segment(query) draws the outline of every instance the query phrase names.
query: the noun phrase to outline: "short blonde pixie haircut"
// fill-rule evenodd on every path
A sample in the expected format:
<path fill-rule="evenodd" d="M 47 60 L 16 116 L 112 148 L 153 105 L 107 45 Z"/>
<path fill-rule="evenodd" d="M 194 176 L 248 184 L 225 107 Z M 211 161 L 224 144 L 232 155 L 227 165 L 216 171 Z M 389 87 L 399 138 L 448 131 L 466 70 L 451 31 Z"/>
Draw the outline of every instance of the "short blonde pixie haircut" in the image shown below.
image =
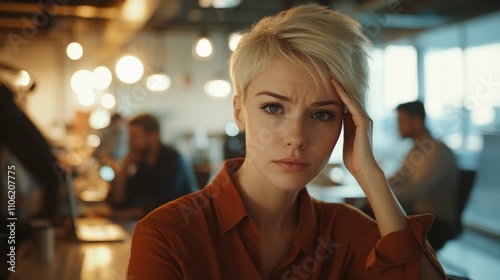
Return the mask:
<path fill-rule="evenodd" d="M 235 95 L 244 100 L 246 90 L 251 81 L 260 73 L 264 71 L 279 59 L 285 59 L 304 66 L 313 78 L 316 84 L 323 87 L 330 83 L 331 78 L 336 79 L 361 108 L 364 108 L 364 97 L 369 81 L 368 52 L 371 47 L 371 43 L 363 33 L 361 25 L 354 19 L 324 7 L 309 6 L 298 6 L 269 17 L 265 17 L 253 26 L 251 30 L 242 37 L 230 60 L 230 72 L 235 91 Z"/>

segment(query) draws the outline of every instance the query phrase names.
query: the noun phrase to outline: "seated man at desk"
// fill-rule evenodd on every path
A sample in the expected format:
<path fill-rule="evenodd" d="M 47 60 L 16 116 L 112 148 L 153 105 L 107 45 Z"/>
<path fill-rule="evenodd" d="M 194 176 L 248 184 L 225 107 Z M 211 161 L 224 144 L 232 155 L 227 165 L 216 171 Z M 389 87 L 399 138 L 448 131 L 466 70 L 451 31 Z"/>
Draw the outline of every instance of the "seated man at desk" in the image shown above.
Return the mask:
<path fill-rule="evenodd" d="M 434 249 L 440 249 L 453 233 L 453 227 L 457 222 L 457 193 L 459 172 L 456 159 L 452 150 L 439 140 L 434 139 L 425 125 L 425 119 L 426 115 L 424 106 L 420 100 L 402 104 L 397 107 L 399 132 L 403 138 L 411 138 L 414 144 L 397 173 L 389 179 L 389 183 L 392 187 L 397 198 L 408 214 L 430 213 L 434 215 L 435 219 L 428 236 L 429 241 Z"/>
<path fill-rule="evenodd" d="M 101 137 L 101 142 L 99 146 L 94 150 L 93 155 L 95 158 L 102 162 L 105 162 L 111 158 L 111 160 L 120 161 L 124 158 L 127 152 L 127 136 L 128 138 L 127 125 L 125 119 L 117 113 L 116 113 L 111 116 L 110 122 L 108 126 L 98 131 Z"/>
<path fill-rule="evenodd" d="M 156 118 L 148 114 L 141 114 L 128 122 L 129 140 L 129 150 L 120 166 L 115 168 L 116 177 L 111 183 L 111 188 L 107 200 L 114 208 L 121 208 L 121 216 L 128 216 L 132 218 L 140 218 L 159 206 L 174 199 L 197 190 L 196 182 L 193 173 L 185 163 L 181 155 L 173 148 L 162 144 L 160 138 L 160 125 Z"/>

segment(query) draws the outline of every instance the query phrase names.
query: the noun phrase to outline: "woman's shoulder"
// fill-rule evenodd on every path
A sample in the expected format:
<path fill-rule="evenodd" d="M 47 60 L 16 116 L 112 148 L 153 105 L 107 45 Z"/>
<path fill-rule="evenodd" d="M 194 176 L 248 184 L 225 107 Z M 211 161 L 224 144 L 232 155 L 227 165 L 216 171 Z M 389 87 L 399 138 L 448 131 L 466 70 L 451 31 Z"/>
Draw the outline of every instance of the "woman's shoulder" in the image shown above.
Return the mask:
<path fill-rule="evenodd" d="M 207 220 L 212 218 L 215 214 L 211 205 L 211 201 L 206 195 L 204 189 L 184 196 L 162 205 L 151 212 L 139 222 L 143 225 L 153 226 L 161 231 L 167 231 L 175 234 L 182 235 L 187 232 L 197 232 L 209 230 L 207 227 L 211 224 Z"/>

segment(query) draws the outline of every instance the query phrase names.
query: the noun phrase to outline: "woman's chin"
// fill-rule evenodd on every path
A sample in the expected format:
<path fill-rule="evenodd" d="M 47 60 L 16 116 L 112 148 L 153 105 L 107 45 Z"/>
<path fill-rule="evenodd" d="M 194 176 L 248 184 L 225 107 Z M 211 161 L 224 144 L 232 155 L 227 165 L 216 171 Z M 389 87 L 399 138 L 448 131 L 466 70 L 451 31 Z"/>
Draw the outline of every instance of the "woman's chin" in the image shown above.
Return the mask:
<path fill-rule="evenodd" d="M 275 178 L 275 179 L 271 181 L 276 188 L 286 191 L 293 192 L 297 192 L 304 188 L 312 179 L 313 178 L 307 178 L 302 179 L 294 178 L 281 178 L 279 179 Z"/>

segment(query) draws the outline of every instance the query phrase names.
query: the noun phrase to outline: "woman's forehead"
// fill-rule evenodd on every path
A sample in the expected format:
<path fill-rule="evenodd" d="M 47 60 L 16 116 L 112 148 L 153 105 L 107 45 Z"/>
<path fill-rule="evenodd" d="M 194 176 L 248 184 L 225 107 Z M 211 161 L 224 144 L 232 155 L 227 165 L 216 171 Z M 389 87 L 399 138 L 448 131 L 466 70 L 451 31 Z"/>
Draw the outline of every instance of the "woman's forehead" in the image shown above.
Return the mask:
<path fill-rule="evenodd" d="M 302 64 L 295 63 L 285 60 L 279 60 L 268 67 L 262 72 L 258 74 L 250 82 L 245 93 L 254 94 L 263 91 L 268 91 L 288 95 L 304 95 L 304 94 L 323 98 L 334 95 L 337 95 L 329 79 L 325 79 L 324 76 L 317 73 L 319 71 L 312 71 L 311 67 L 307 67 Z"/>

